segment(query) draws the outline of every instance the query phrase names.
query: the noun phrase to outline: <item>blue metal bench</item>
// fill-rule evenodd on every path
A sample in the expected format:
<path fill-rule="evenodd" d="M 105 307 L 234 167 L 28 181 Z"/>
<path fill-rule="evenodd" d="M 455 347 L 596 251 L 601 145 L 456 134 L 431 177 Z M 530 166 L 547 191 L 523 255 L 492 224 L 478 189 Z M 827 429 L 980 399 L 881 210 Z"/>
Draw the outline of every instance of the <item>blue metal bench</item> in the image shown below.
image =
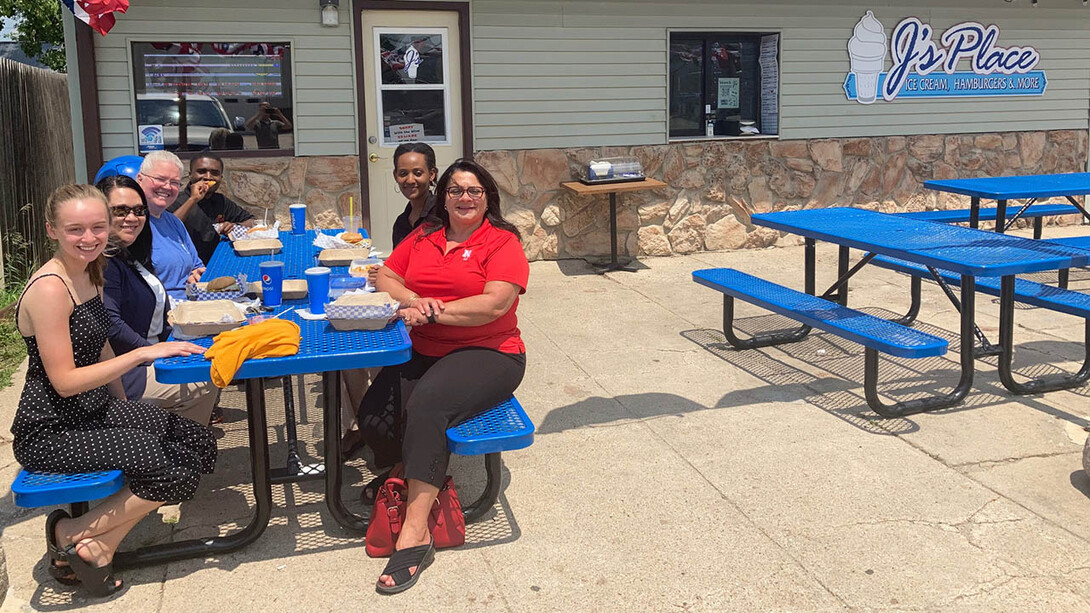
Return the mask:
<path fill-rule="evenodd" d="M 800 292 L 729 268 L 695 270 L 692 275 L 695 282 L 723 293 L 723 333 L 732 346 L 742 350 L 802 340 L 813 327 L 865 346 L 865 390 L 868 403 L 879 415 L 893 417 L 920 410 L 930 410 L 956 404 L 968 392 L 968 385 L 959 384 L 953 394 L 911 400 L 893 405 L 884 405 L 877 393 L 878 357 L 879 352 L 906 358 L 919 358 L 940 356 L 946 353 L 949 344 L 946 340 L 806 293 Z M 763 333 L 748 339 L 738 339 L 733 330 L 735 297 L 805 324 L 801 328 Z"/>
<path fill-rule="evenodd" d="M 1035 393 L 1073 387 L 1090 379 L 1090 295 L 1025 279 L 1015 278 L 1012 287 L 1014 301 L 1075 316 L 1084 319 L 1084 362 L 1078 373 L 1049 375 L 1023 383 L 1015 382 L 1011 376 L 1013 320 L 1001 322 L 1000 339 L 1000 377 L 1004 385 L 1013 392 L 1021 394 Z M 875 256 L 870 262 L 877 266 L 909 275 L 916 279 L 931 279 L 941 284 L 960 285 L 961 275 L 886 256 Z M 1003 286 L 999 277 L 977 277 L 975 285 L 977 291 L 1002 298 Z M 917 311 L 920 300 L 919 283 L 912 285 L 912 297 L 913 311 Z"/>
<path fill-rule="evenodd" d="M 80 516 L 87 511 L 89 501 L 104 498 L 120 490 L 124 484 L 123 476 L 121 470 L 113 470 L 74 474 L 38 472 L 22 469 L 10 487 L 17 507 L 30 508 L 69 504 L 72 517 Z"/>
<path fill-rule="evenodd" d="M 471 504 L 463 507 L 465 521 L 469 523 L 481 518 L 491 509 L 497 500 L 501 484 L 501 452 L 526 448 L 534 442 L 534 425 L 516 399 L 513 397 L 493 408 L 447 430 L 448 447 L 452 453 L 465 456 L 484 455 L 487 478 L 485 490 L 478 499 Z"/>
<path fill-rule="evenodd" d="M 1073 237 L 1046 239 L 1050 242 L 1054 242 L 1068 246 L 1086 249 L 1090 249 L 1090 236 L 1077 236 Z"/>
<path fill-rule="evenodd" d="M 512 398 L 469 420 L 447 430 L 448 447 L 452 453 L 465 456 L 484 455 L 487 478 L 485 491 L 476 501 L 463 509 L 467 523 L 479 519 L 495 504 L 501 486 L 501 452 L 527 448 L 534 442 L 534 425 L 516 399 Z M 24 470 L 20 472 L 11 486 L 16 506 L 28 508 L 69 504 L 73 518 L 86 512 L 89 501 L 107 497 L 121 489 L 124 484 L 122 471 L 114 470 L 82 474 L 47 473 Z"/>
<path fill-rule="evenodd" d="M 1029 206 L 1019 213 L 1019 207 L 1011 207 L 1004 210 L 1007 221 L 1017 217 L 1034 219 L 1034 239 L 1040 239 L 1042 234 L 1042 218 L 1049 216 L 1076 214 L 1080 214 L 1079 210 L 1074 206 L 1066 204 L 1041 204 Z M 962 223 L 971 221 L 971 209 L 958 209 L 954 210 L 934 210 L 900 213 L 898 215 L 918 220 L 930 221 L 944 223 Z M 996 219 L 997 207 L 979 209 L 979 219 L 992 220 Z"/>

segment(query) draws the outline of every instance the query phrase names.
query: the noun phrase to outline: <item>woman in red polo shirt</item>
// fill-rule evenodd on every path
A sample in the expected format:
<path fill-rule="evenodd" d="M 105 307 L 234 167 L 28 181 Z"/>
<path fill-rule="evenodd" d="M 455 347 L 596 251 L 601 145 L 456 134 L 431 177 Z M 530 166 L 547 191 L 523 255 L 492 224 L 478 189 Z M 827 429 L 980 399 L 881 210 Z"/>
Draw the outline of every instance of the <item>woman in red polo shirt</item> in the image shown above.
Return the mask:
<path fill-rule="evenodd" d="M 380 467 L 402 462 L 409 492 L 406 517 L 392 557 L 375 586 L 380 593 L 395 593 L 410 588 L 435 555 L 427 523 L 428 515 L 445 476 L 449 458 L 445 430 L 509 398 L 521 381 L 525 370 L 525 350 L 517 324 L 518 296 L 525 291 L 529 269 L 517 229 L 502 218 L 497 183 L 486 170 L 471 160 L 462 159 L 449 166 L 437 183 L 436 194 L 441 203 L 427 220 L 396 247 L 381 270 L 377 286 L 403 305 L 400 315 L 410 328 L 414 355 L 404 366 L 384 368 L 365 395 L 360 408 L 360 424 L 369 416 L 388 416 L 388 430 L 378 437 L 374 431 L 364 434 Z M 400 411 L 390 410 L 398 388 L 404 401 Z"/>

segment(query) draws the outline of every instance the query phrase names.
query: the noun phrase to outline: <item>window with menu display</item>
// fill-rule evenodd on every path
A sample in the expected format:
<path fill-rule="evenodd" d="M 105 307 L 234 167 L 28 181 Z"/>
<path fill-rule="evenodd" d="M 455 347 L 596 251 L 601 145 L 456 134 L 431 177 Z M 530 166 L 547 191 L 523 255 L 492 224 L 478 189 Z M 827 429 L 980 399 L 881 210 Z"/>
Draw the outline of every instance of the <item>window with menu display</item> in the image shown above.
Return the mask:
<path fill-rule="evenodd" d="M 228 154 L 233 150 L 294 150 L 294 131 L 291 60 L 291 45 L 287 42 L 133 42 L 132 47 L 137 132 L 148 126 L 161 126 L 164 148 L 173 151 L 212 149 Z"/>
<path fill-rule="evenodd" d="M 669 71 L 669 136 L 673 138 L 729 136 L 750 136 L 760 134 L 777 134 L 779 130 L 779 35 L 775 33 L 713 33 L 675 32 L 670 34 Z"/>

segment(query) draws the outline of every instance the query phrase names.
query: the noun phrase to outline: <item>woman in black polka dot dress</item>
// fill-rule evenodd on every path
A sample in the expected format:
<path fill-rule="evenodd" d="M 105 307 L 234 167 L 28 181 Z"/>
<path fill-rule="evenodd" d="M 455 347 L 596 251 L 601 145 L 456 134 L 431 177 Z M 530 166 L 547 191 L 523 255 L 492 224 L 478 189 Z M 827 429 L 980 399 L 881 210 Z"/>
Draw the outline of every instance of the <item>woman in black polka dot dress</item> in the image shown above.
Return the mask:
<path fill-rule="evenodd" d="M 112 577 L 111 561 L 122 539 L 144 516 L 166 502 L 192 499 L 201 474 L 212 473 L 217 452 L 215 439 L 207 427 L 151 405 L 126 400 L 118 377 L 135 367 L 161 357 L 192 355 L 204 350 L 193 343 L 162 342 L 115 357 L 106 341 L 109 322 L 101 297 L 110 212 L 104 195 L 92 186 L 68 185 L 53 191 L 46 205 L 47 234 L 57 243 L 56 254 L 31 277 L 16 309 L 16 322 L 26 343 L 29 361 L 26 382 L 12 429 L 14 456 L 26 469 L 55 472 L 80 472 L 121 469 L 128 485 L 77 519 L 58 509 L 45 522 L 51 574 L 65 585 L 81 584 L 89 594 L 102 596 L 117 592 L 123 585 Z"/>

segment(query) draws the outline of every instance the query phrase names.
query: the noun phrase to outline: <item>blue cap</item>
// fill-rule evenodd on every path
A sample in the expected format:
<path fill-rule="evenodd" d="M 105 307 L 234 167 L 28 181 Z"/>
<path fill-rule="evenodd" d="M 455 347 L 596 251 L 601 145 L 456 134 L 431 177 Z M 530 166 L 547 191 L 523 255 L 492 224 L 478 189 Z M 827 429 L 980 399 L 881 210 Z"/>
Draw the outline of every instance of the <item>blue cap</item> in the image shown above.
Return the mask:
<path fill-rule="evenodd" d="M 143 157 L 136 155 L 123 155 L 114 158 L 106 162 L 99 170 L 94 179 L 95 185 L 104 178 L 119 175 L 124 175 L 129 177 L 135 179 L 143 162 Z"/>

